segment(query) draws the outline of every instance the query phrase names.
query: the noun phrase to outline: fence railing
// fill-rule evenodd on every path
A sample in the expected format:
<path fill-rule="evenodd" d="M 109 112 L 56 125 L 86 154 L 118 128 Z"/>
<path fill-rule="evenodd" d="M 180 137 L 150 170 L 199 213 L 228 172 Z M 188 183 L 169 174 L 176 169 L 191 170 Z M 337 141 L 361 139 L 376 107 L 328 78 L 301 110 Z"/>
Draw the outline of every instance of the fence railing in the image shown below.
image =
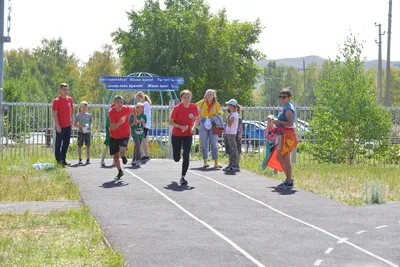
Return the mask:
<path fill-rule="evenodd" d="M 8 107 L 7 113 L 4 114 L 3 136 L 0 136 L 0 158 L 16 155 L 20 156 L 37 155 L 53 155 L 55 135 L 51 104 L 43 103 L 5 103 Z M 242 145 L 242 153 L 250 153 L 258 155 L 262 161 L 265 151 L 265 139 L 264 135 L 265 117 L 269 114 L 277 115 L 282 107 L 242 107 L 240 114 L 243 120 Z M 150 158 L 167 158 L 170 152 L 169 137 L 170 128 L 168 124 L 169 115 L 172 110 L 172 106 L 152 106 L 151 130 L 148 137 Z M 88 111 L 92 116 L 92 135 L 91 150 L 92 158 L 99 158 L 104 149 L 105 129 L 105 121 L 109 105 L 92 104 L 88 106 Z M 296 107 L 298 117 L 296 131 L 301 142 L 298 148 L 292 155 L 292 159 L 299 163 L 315 162 L 314 156 L 305 149 L 309 143 L 316 140 L 307 140 L 307 134 L 310 130 L 306 122 L 312 118 L 312 111 L 310 107 Z M 393 121 L 391 133 L 388 137 L 393 145 L 400 144 L 400 107 L 389 108 Z M 71 143 L 68 153 L 68 158 L 77 158 L 77 128 L 72 131 Z M 393 155 L 389 155 L 393 159 L 386 161 L 371 157 L 371 164 L 397 164 L 399 157 L 397 149 L 393 149 Z M 194 135 L 192 157 L 201 158 L 201 147 L 198 132 Z M 219 147 L 221 154 L 225 151 L 223 142 L 220 137 Z M 130 142 L 128 147 L 129 155 L 133 154 L 133 142 Z M 79 106 L 75 105 L 75 115 L 79 110 Z M 226 108 L 223 107 L 225 120 L 227 115 Z"/>

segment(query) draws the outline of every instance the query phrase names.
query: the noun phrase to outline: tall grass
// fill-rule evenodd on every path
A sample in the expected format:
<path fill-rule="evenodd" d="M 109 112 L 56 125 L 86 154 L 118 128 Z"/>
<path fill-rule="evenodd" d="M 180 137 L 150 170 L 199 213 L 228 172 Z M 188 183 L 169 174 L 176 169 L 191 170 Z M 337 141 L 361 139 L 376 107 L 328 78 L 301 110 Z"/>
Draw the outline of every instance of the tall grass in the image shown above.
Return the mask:
<path fill-rule="evenodd" d="M 384 166 L 356 165 L 316 163 L 308 163 L 306 164 L 293 164 L 293 176 L 295 180 L 295 187 L 304 189 L 311 192 L 342 202 L 352 205 L 359 205 L 375 203 L 380 203 L 392 201 L 400 201 L 400 166 Z M 240 164 L 241 168 L 275 179 L 282 182 L 285 178 L 284 172 L 274 176 L 271 169 L 261 170 L 260 165 L 263 159 L 257 155 L 244 155 Z"/>
<path fill-rule="evenodd" d="M 115 252 L 110 249 L 102 242 L 103 238 L 103 233 L 98 224 L 85 207 L 78 210 L 72 210 L 60 212 L 53 212 L 47 215 L 27 214 L 14 214 L 10 213 L 0 215 L 0 265 L 3 266 L 114 266 L 124 266 L 123 255 Z"/>
<path fill-rule="evenodd" d="M 74 184 L 66 170 L 59 167 L 49 170 L 36 170 L 31 165 L 39 161 L 44 162 L 55 163 L 52 155 L 39 157 L 35 156 L 23 157 L 23 158 L 15 156 L 4 158 L 0 160 L 0 202 L 25 201 L 67 200 L 79 200 L 78 187 Z"/>

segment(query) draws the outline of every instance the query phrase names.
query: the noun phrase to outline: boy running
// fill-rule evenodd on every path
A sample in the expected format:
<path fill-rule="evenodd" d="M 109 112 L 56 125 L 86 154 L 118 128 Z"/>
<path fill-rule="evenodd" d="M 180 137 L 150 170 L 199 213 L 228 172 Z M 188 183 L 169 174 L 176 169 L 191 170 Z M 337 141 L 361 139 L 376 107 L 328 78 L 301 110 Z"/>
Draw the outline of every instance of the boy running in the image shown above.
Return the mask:
<path fill-rule="evenodd" d="M 123 96 L 116 96 L 114 99 L 115 106 L 108 112 L 110 123 L 110 153 L 113 157 L 114 163 L 118 171 L 118 173 L 114 180 L 120 180 L 124 174 L 121 167 L 119 158 L 119 154 L 121 155 L 122 161 L 124 165 L 127 163 L 126 152 L 130 136 L 129 116 L 136 111 L 134 111 L 134 106 L 123 105 Z"/>

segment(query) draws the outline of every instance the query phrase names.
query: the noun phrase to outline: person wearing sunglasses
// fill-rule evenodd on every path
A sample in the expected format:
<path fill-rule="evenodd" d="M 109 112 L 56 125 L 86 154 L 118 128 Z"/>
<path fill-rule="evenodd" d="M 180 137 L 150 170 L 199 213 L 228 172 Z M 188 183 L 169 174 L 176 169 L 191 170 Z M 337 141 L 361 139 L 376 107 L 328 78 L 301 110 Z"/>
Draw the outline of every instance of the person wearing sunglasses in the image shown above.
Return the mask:
<path fill-rule="evenodd" d="M 277 186 L 279 187 L 288 188 L 292 188 L 294 185 L 294 181 L 292 177 L 292 168 L 290 160 L 290 152 L 294 150 L 297 147 L 298 141 L 295 131 L 296 112 L 293 105 L 290 101 L 291 96 L 291 92 L 289 88 L 285 88 L 281 90 L 279 95 L 280 101 L 283 107 L 278 115 L 277 119 L 273 123 L 277 126 L 276 130 L 277 138 L 278 138 L 277 145 L 278 152 L 276 157 L 279 162 L 282 166 L 286 176 L 286 180 L 282 183 Z"/>

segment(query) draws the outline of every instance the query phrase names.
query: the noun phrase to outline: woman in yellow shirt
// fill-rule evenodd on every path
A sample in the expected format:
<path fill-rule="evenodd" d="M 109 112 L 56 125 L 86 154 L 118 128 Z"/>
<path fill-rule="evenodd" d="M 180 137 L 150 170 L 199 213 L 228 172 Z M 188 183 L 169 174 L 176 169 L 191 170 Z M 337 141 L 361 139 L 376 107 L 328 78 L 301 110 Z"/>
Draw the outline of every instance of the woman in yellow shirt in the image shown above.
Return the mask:
<path fill-rule="evenodd" d="M 214 168 L 219 168 L 223 167 L 218 163 L 218 135 L 213 133 L 209 125 L 205 123 L 207 118 L 211 118 L 217 115 L 221 115 L 222 111 L 220 105 L 217 101 L 216 93 L 213 89 L 209 89 L 205 92 L 204 99 L 195 104 L 199 107 L 200 117 L 200 126 L 199 131 L 200 139 L 202 146 L 202 151 L 204 162 L 204 166 L 205 168 L 209 167 L 208 161 L 209 145 L 209 139 L 211 143 L 212 153 L 212 158 L 214 161 Z"/>

